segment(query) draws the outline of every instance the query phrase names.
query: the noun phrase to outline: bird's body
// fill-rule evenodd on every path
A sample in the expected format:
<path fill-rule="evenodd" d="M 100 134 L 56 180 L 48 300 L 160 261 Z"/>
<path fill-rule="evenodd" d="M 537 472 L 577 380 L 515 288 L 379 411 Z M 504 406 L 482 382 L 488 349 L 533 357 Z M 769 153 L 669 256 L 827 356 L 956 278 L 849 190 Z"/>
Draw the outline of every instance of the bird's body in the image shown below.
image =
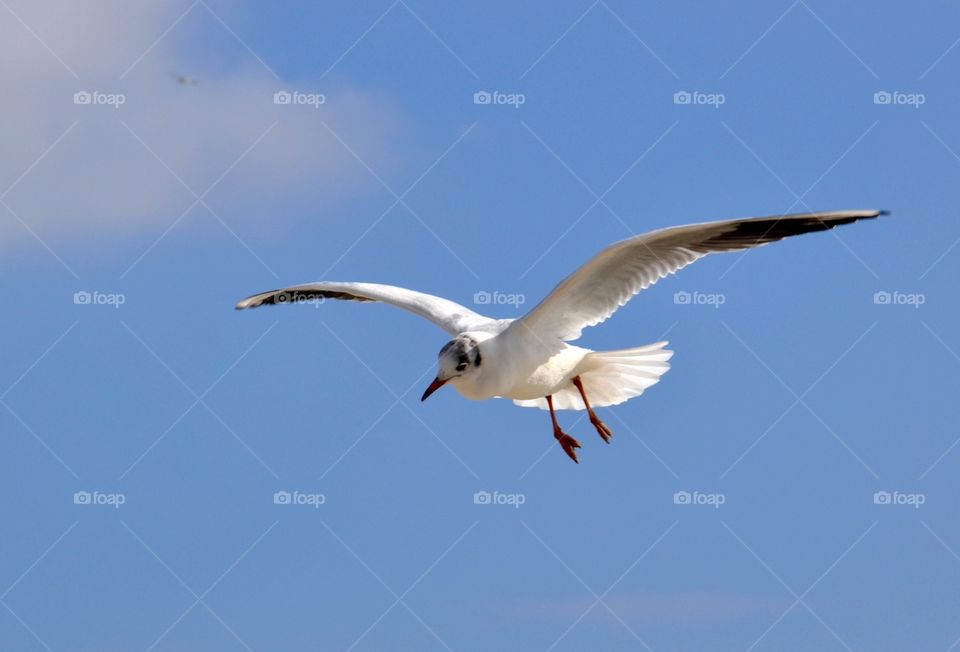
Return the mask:
<path fill-rule="evenodd" d="M 590 351 L 580 347 L 562 343 L 555 347 L 544 347 L 531 335 L 517 332 L 508 322 L 496 333 L 475 331 L 464 334 L 477 342 L 482 361 L 491 361 L 495 364 L 482 363 L 473 374 L 452 378 L 450 382 L 464 397 L 474 400 L 482 400 L 498 397 L 520 400 L 541 398 L 568 385 L 576 368 Z"/>
<path fill-rule="evenodd" d="M 658 230 L 611 245 L 555 287 L 548 297 L 520 319 L 490 319 L 452 301 L 399 287 L 368 283 L 317 282 L 258 294 L 239 302 L 238 309 L 274 304 L 332 299 L 389 303 L 429 319 L 455 337 L 439 352 L 437 377 L 424 394 L 422 400 L 449 382 L 467 399 L 509 398 L 519 406 L 550 409 L 555 438 L 575 462 L 580 443 L 561 430 L 554 411 L 558 409 L 587 410 L 592 424 L 608 443 L 612 434 L 592 408 L 618 404 L 643 393 L 667 371 L 672 352 L 664 348 L 667 342 L 614 351 L 594 351 L 568 343 L 579 338 L 584 328 L 603 322 L 639 291 L 710 253 L 744 250 L 800 234 L 831 229 L 836 226 L 879 216 L 883 211 L 868 210 L 815 213 L 713 222 Z"/>
<path fill-rule="evenodd" d="M 464 397 L 473 400 L 496 398 L 512 399 L 519 406 L 533 406 L 547 409 L 546 396 L 554 395 L 556 409 L 586 409 L 572 382 L 573 377 L 588 375 L 594 381 L 586 384 L 591 387 L 592 405 L 598 407 L 618 404 L 638 394 L 669 369 L 667 362 L 673 353 L 662 348 L 666 342 L 624 351 L 599 352 L 562 342 L 546 347 L 532 335 L 506 326 L 499 333 L 475 332 L 463 334 L 475 340 L 482 360 L 490 360 L 496 364 L 481 364 L 473 374 L 451 377 L 450 384 Z M 635 378 L 636 384 L 642 385 L 636 393 L 629 393 L 630 370 L 638 374 L 650 374 L 643 378 Z M 604 388 L 608 380 L 613 386 Z"/>

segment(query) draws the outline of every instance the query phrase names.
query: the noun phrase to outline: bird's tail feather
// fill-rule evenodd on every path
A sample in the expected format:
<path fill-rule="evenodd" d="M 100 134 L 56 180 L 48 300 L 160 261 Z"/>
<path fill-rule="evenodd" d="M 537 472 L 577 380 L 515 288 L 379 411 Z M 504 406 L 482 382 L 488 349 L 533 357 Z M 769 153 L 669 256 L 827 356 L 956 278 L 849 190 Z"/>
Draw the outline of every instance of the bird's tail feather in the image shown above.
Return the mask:
<path fill-rule="evenodd" d="M 592 407 L 615 405 L 640 395 L 648 388 L 658 382 L 660 377 L 670 368 L 669 361 L 674 352 L 664 348 L 669 342 L 663 341 L 641 347 L 611 351 L 591 352 L 584 357 L 573 375 L 579 375 L 585 392 Z M 552 396 L 555 409 L 583 410 L 585 407 L 579 392 L 572 384 Z M 530 400 L 515 400 L 515 405 L 548 409 L 546 400 L 542 398 Z"/>

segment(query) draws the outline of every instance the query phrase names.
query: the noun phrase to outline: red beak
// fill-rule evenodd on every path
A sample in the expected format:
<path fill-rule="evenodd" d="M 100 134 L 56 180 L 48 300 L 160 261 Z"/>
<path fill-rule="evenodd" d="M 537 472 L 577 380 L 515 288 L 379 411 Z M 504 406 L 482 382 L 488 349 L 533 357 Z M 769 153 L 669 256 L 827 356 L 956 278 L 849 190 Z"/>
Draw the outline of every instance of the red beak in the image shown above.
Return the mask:
<path fill-rule="evenodd" d="M 441 387 L 448 381 L 444 380 L 440 380 L 439 378 L 435 378 L 428 387 L 424 393 L 421 398 L 421 402 L 424 401 L 432 394 Z"/>

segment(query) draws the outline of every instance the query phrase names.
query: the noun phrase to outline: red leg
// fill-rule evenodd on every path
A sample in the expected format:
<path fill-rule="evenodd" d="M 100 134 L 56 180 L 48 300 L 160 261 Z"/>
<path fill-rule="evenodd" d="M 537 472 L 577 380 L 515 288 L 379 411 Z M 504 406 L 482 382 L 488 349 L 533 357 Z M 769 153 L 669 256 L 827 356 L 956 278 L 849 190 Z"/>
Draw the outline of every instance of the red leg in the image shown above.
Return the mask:
<path fill-rule="evenodd" d="M 586 407 L 590 421 L 596 429 L 599 435 L 603 438 L 606 443 L 609 443 L 612 436 L 612 432 L 595 413 L 591 407 L 579 376 L 576 376 L 571 380 L 578 390 Z"/>
<path fill-rule="evenodd" d="M 552 396 L 547 396 L 546 398 L 550 411 L 554 432 L 554 436 L 558 441 L 563 449 L 574 462 L 579 463 L 575 449 L 581 447 L 580 443 L 571 436 L 563 432 L 560 427 L 557 420 L 553 405 Z"/>

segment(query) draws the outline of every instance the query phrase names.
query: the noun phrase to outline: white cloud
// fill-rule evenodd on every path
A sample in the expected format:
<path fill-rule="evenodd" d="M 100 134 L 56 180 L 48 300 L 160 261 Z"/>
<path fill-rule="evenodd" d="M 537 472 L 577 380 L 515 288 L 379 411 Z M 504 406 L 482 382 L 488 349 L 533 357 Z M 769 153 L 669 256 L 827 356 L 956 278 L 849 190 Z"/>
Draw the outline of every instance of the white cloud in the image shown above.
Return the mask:
<path fill-rule="evenodd" d="M 386 166 L 401 132 L 397 109 L 372 92 L 341 87 L 313 87 L 305 80 L 279 80 L 228 33 L 203 5 L 197 5 L 161 38 L 190 4 L 124 2 L 108 0 L 50 0 L 7 2 L 25 24 L 8 15 L 0 23 L 0 55 L 6 63 L 0 75 L 4 90 L 0 128 L 0 194 L 65 133 L 61 140 L 3 199 L 44 240 L 82 235 L 99 240 L 103 235 L 145 228 L 157 234 L 175 220 L 195 199 L 177 178 L 201 195 L 232 165 L 236 164 L 205 200 L 227 221 L 241 212 L 276 222 L 288 208 L 305 202 L 328 209 L 339 199 L 377 182 L 326 129 L 324 122 L 376 170 Z M 324 94 L 326 102 L 321 106 L 275 106 L 273 96 L 278 89 Z M 13 243 L 32 236 L 1 206 L 0 240 Z M 123 106 L 74 104 L 74 93 L 82 91 L 124 95 Z M 198 78 L 198 85 L 178 83 L 172 73 Z M 177 175 L 172 174 L 138 141 L 139 137 Z M 222 15 L 228 24 L 238 16 Z"/>

